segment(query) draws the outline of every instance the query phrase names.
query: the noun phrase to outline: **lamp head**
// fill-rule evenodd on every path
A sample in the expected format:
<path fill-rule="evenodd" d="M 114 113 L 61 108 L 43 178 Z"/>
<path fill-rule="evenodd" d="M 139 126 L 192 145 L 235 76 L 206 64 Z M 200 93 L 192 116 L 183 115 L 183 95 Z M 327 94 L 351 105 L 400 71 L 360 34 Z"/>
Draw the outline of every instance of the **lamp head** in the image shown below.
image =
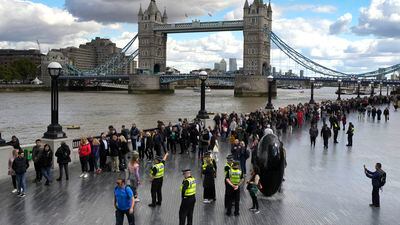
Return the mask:
<path fill-rule="evenodd" d="M 342 82 L 341 78 L 340 80 L 339 78 L 338 83 L 341 84 Z"/>
<path fill-rule="evenodd" d="M 51 77 L 53 77 L 58 78 L 56 77 L 60 76 L 62 68 L 61 64 L 57 62 L 51 62 L 48 66 L 48 71 Z"/>
<path fill-rule="evenodd" d="M 315 82 L 315 78 L 310 78 L 310 82 L 313 83 Z"/>
<path fill-rule="evenodd" d="M 268 81 L 271 82 L 275 79 L 274 78 L 272 75 L 269 75 L 267 78 Z"/>
<path fill-rule="evenodd" d="M 201 71 L 199 74 L 199 79 L 203 81 L 207 80 L 208 79 L 208 75 L 206 71 Z"/>

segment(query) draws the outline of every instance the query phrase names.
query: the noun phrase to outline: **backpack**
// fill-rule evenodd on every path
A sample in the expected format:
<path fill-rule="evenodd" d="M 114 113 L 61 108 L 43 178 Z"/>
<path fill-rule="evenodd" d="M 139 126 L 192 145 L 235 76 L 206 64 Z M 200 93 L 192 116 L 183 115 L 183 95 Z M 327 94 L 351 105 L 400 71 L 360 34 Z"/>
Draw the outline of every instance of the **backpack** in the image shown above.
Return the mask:
<path fill-rule="evenodd" d="M 385 185 L 386 181 L 386 172 L 383 172 L 383 173 L 380 178 L 380 187 L 383 187 Z"/>

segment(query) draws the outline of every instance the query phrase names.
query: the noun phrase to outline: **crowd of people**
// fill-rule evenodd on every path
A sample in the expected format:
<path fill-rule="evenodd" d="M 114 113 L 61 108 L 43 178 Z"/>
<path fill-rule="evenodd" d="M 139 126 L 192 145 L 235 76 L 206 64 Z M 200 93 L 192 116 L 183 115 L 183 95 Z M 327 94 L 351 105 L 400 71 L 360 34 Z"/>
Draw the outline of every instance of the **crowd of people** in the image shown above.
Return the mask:
<path fill-rule="evenodd" d="M 118 172 L 125 171 L 127 175 L 125 179 L 119 179 L 115 192 L 115 206 L 118 212 L 116 216 L 119 225 L 123 219 L 123 215 L 127 213 L 130 224 L 134 224 L 134 217 L 129 216 L 134 206 L 134 202 L 139 202 L 138 189 L 141 182 L 140 164 L 154 162 L 150 174 L 152 182 L 151 189 L 152 202 L 148 206 L 155 207 L 162 204 L 162 186 L 165 169 L 165 164 L 169 154 L 184 154 L 195 153 L 202 162 L 201 172 L 203 177 L 204 203 L 208 204 L 216 201 L 215 182 L 219 150 L 219 141 L 230 143 L 231 148 L 224 171 L 226 191 L 225 196 L 226 215 L 231 215 L 232 204 L 235 205 L 234 215 L 239 216 L 240 187 L 246 183 L 253 204 L 250 210 L 255 213 L 259 213 L 259 207 L 257 199 L 257 191 L 261 189 L 259 171 L 256 167 L 252 168 L 249 177 L 246 182 L 247 168 L 247 161 L 258 147 L 258 143 L 264 135 L 273 134 L 280 136 L 290 133 L 295 129 L 301 129 L 306 122 L 312 125 L 309 131 L 312 148 L 315 147 L 316 138 L 321 134 L 324 140 L 324 148 L 328 149 L 328 141 L 333 130 L 334 144 L 338 143 L 338 131 L 347 129 L 348 140 L 347 146 L 351 147 L 355 129 L 353 124 L 347 121 L 347 115 L 351 112 L 358 112 L 360 120 L 366 114 L 380 121 L 382 112 L 378 105 L 391 103 L 391 98 L 375 96 L 361 99 L 356 98 L 340 101 L 327 101 L 315 104 L 301 103 L 297 105 L 290 105 L 273 110 L 258 110 L 247 114 L 231 113 L 216 114 L 213 119 L 215 125 L 206 127 L 199 119 L 189 123 L 188 119 L 181 119 L 175 124 L 158 121 L 155 129 L 141 130 L 133 123 L 130 129 L 122 126 L 119 132 L 113 126 L 109 126 L 108 131 L 101 134 L 99 138 L 87 137 L 81 138 L 78 150 L 81 167 L 81 179 L 87 179 L 90 173 Z M 32 159 L 36 174 L 34 182 L 39 183 L 45 178 L 45 185 L 51 185 L 52 181 L 53 154 L 57 159 L 59 167 L 59 176 L 56 180 L 61 181 L 65 173 L 65 179 L 69 180 L 69 172 L 68 165 L 71 161 L 71 151 L 67 143 L 62 143 L 54 154 L 49 145 L 43 145 L 39 138 L 32 152 Z M 12 178 L 14 192 L 23 198 L 26 193 L 25 173 L 30 165 L 21 148 L 18 138 L 14 136 L 8 144 L 14 147 L 9 163 L 9 174 Z M 183 203 L 180 212 L 180 220 L 188 220 L 187 224 L 191 224 L 193 209 L 195 202 L 192 198 L 195 194 L 195 180 L 191 175 L 191 170 L 183 170 L 184 180 L 181 187 Z M 389 111 L 386 107 L 383 112 L 385 121 L 389 121 Z M 321 120 L 322 128 L 320 133 L 317 126 Z M 131 139 L 131 149 L 127 141 Z M 396 109 L 397 101 L 393 101 Z M 119 203 L 126 200 L 129 202 Z M 124 207 L 119 208 L 122 203 Z"/>

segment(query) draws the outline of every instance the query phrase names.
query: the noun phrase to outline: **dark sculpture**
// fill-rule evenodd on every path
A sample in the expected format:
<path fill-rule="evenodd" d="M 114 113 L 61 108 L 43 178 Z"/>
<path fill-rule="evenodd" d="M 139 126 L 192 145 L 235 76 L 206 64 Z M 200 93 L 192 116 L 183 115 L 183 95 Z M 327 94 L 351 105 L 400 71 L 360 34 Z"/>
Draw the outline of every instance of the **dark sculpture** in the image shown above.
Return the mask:
<path fill-rule="evenodd" d="M 253 154 L 253 158 L 252 162 L 254 167 L 258 167 L 259 171 L 260 179 L 262 186 L 261 192 L 266 196 L 271 196 L 275 194 L 280 188 L 282 183 L 285 167 L 286 166 L 285 151 L 282 143 L 277 136 L 273 134 L 269 134 L 262 137 L 259 143 L 258 148 Z"/>
<path fill-rule="evenodd" d="M 3 138 L 2 140 L 1 131 L 0 133 L 0 146 L 5 146 L 6 144 L 6 142 Z"/>

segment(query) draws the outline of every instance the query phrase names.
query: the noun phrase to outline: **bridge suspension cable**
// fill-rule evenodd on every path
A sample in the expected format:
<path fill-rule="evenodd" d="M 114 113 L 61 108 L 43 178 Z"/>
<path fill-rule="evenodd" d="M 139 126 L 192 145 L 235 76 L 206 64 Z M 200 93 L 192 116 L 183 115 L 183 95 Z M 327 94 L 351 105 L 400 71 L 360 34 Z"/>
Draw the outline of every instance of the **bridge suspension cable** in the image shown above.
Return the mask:
<path fill-rule="evenodd" d="M 382 68 L 378 70 L 364 73 L 355 74 L 345 73 L 331 69 L 320 64 L 312 60 L 298 52 L 292 48 L 281 39 L 277 35 L 271 31 L 270 33 L 271 41 L 283 52 L 291 59 L 300 65 L 307 69 L 320 74 L 331 77 L 376 77 L 380 75 L 385 75 L 400 70 L 400 63 L 386 68 Z"/>

